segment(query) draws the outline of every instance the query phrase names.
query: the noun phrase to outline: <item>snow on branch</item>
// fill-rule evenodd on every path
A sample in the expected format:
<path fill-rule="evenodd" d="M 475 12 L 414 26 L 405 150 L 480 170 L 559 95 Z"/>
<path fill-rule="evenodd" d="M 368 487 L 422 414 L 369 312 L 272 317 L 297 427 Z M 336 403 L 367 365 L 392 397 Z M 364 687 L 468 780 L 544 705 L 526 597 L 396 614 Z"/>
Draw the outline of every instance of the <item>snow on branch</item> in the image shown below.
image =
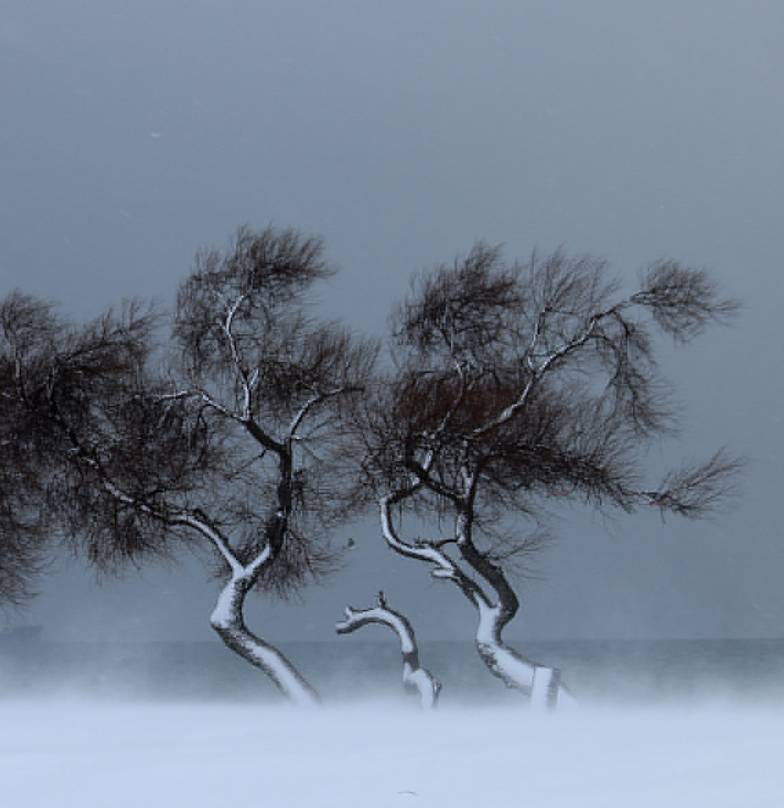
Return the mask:
<path fill-rule="evenodd" d="M 378 594 L 376 607 L 357 611 L 348 605 L 345 610 L 345 619 L 336 624 L 336 633 L 347 634 L 369 624 L 377 624 L 386 626 L 396 633 L 400 641 L 403 664 L 403 683 L 405 688 L 418 692 L 421 706 L 426 709 L 435 708 L 442 685 L 428 670 L 420 667 L 418 650 L 414 630 L 407 618 L 400 613 L 388 607 L 384 594 L 382 590 Z"/>
<path fill-rule="evenodd" d="M 379 502 L 381 515 L 382 532 L 389 547 L 403 556 L 432 564 L 431 574 L 434 578 L 453 581 L 475 606 L 491 606 L 490 600 L 480 586 L 461 569 L 441 548 L 452 541 L 444 539 L 426 541 L 420 540 L 414 543 L 403 540 L 398 534 L 393 524 L 392 507 L 413 493 L 413 488 L 382 497 Z"/>

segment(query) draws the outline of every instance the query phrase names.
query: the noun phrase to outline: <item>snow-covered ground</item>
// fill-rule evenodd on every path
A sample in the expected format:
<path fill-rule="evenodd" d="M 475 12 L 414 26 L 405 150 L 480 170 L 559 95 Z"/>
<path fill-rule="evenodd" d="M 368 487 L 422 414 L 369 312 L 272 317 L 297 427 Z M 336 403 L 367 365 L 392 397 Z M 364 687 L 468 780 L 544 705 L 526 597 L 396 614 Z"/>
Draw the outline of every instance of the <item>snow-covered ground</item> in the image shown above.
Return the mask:
<path fill-rule="evenodd" d="M 6 808 L 164 808 L 199 808 L 233 804 L 269 808 L 384 808 L 388 806 L 472 806 L 494 808 L 579 806 L 757 808 L 784 806 L 784 707 L 681 706 L 618 710 L 579 707 L 567 714 L 538 716 L 508 708 L 446 709 L 428 715 L 396 702 L 312 709 L 229 704 L 94 703 L 39 700 L 35 702 L 0 702 L 0 803 Z"/>

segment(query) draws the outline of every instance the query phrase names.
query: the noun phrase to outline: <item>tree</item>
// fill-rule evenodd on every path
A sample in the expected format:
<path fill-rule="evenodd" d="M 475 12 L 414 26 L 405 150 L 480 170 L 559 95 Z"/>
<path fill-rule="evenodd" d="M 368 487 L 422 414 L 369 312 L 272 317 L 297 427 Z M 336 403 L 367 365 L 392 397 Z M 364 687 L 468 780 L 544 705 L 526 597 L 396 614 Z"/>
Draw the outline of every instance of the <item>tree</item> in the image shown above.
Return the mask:
<path fill-rule="evenodd" d="M 569 499 L 630 512 L 646 505 L 694 519 L 702 516 L 728 493 L 740 463 L 721 450 L 703 464 L 672 471 L 656 489 L 644 485 L 645 448 L 651 439 L 671 431 L 676 423 L 655 364 L 653 326 L 682 344 L 701 332 L 708 323 L 726 321 L 737 305 L 721 298 L 707 274 L 667 260 L 650 266 L 637 292 L 623 297 L 618 284 L 608 280 L 606 263 L 587 257 L 570 258 L 560 252 L 541 260 L 534 256 L 527 265 L 504 263 L 500 250 L 479 243 L 467 256 L 421 277 L 393 317 L 394 370 L 381 379 L 357 416 L 366 485 L 378 499 L 385 543 L 396 553 L 428 564 L 434 577 L 452 582 L 479 612 L 475 644 L 488 669 L 508 686 L 522 690 L 538 702 L 554 703 L 562 689 L 558 672 L 529 660 L 504 642 L 502 632 L 519 610 L 519 599 L 510 579 L 516 565 L 541 548 L 539 505 Z M 405 513 L 451 521 L 451 529 L 435 538 L 404 539 L 396 515 Z M 527 516 L 538 529 L 520 536 L 519 515 Z"/>
<path fill-rule="evenodd" d="M 113 569 L 171 552 L 177 542 L 201 542 L 223 586 L 210 619 L 213 628 L 229 648 L 266 673 L 288 698 L 305 704 L 317 698 L 312 687 L 281 652 L 249 630 L 244 619 L 245 598 L 252 589 L 284 595 L 332 568 L 336 556 L 327 543 L 328 531 L 352 512 L 341 455 L 343 400 L 362 390 L 376 354 L 374 344 L 356 340 L 336 324 L 314 322 L 306 316 L 306 294 L 314 282 L 330 274 L 320 241 L 296 233 L 269 229 L 257 233 L 242 228 L 227 251 L 199 253 L 193 271 L 180 288 L 172 331 L 176 360 L 167 372 L 161 372 L 161 316 L 131 304 L 81 328 L 50 321 L 34 355 L 18 366 L 22 385 L 10 393 L 21 411 L 38 423 L 55 470 L 47 495 L 47 508 L 64 535 L 98 568 Z"/>

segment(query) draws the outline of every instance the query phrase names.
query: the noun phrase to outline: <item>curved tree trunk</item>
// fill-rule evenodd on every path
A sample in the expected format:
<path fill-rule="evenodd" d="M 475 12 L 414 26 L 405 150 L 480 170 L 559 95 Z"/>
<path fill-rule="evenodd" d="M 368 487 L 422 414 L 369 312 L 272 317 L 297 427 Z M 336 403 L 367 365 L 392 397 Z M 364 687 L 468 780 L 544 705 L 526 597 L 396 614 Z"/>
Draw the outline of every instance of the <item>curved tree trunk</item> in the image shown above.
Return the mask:
<path fill-rule="evenodd" d="M 243 567 L 224 541 L 221 550 L 231 570 L 231 576 L 221 592 L 210 619 L 211 624 L 226 646 L 251 664 L 265 672 L 289 700 L 299 705 L 316 705 L 319 701 L 318 694 L 281 652 L 251 632 L 245 624 L 243 611 L 246 596 L 257 580 L 261 570 L 277 555 L 284 540 L 292 505 L 292 481 L 293 465 L 290 440 L 285 444 L 271 443 L 278 456 L 280 478 L 277 488 L 278 509 L 268 525 L 266 545 L 252 561 Z M 266 447 L 270 441 L 268 437 L 260 431 L 254 421 L 248 420 L 245 427 Z"/>
<path fill-rule="evenodd" d="M 477 610 L 479 617 L 475 638 L 478 653 L 491 673 L 511 688 L 517 689 L 529 696 L 532 704 L 537 707 L 555 707 L 565 690 L 560 678 L 560 671 L 529 660 L 506 645 L 502 639 L 502 631 L 519 609 L 519 600 L 501 570 L 472 544 L 470 514 L 463 512 L 458 515 L 454 538 L 410 543 L 399 537 L 393 523 L 391 508 L 411 493 L 404 490 L 379 499 L 382 532 L 389 547 L 400 555 L 426 562 L 432 566 L 431 574 L 435 577 L 452 581 Z M 443 546 L 455 543 L 464 561 L 494 591 L 496 601 L 489 597 L 485 589 L 456 562 L 444 552 Z"/>
<path fill-rule="evenodd" d="M 497 603 L 493 605 L 474 600 L 480 613 L 475 642 L 478 652 L 490 671 L 508 687 L 521 690 L 529 695 L 532 706 L 539 708 L 552 708 L 556 706 L 561 685 L 560 670 L 542 665 L 527 658 L 505 644 L 502 639 L 502 631 L 519 611 L 519 600 L 501 568 L 490 560 L 476 548 L 471 538 L 472 522 L 470 513 L 460 513 L 456 524 L 457 544 L 460 554 L 470 567 L 484 579 L 496 593 Z"/>
<path fill-rule="evenodd" d="M 492 674 L 503 681 L 507 687 L 520 690 L 529 695 L 532 706 L 540 708 L 551 708 L 556 706 L 563 688 L 559 669 L 545 666 L 528 659 L 505 644 L 501 638 L 501 627 L 498 620 L 499 607 L 488 607 L 481 605 L 479 609 L 479 620 L 475 641 L 479 655 Z"/>
<path fill-rule="evenodd" d="M 430 709 L 436 706 L 442 685 L 429 671 L 420 666 L 418 648 L 413 627 L 404 615 L 388 607 L 383 592 L 379 592 L 377 607 L 358 611 L 347 605 L 345 611 L 345 619 L 335 624 L 338 635 L 350 633 L 363 626 L 374 623 L 387 626 L 397 634 L 400 640 L 403 666 L 402 680 L 405 688 L 415 691 L 419 694 L 421 706 L 425 709 Z"/>
<path fill-rule="evenodd" d="M 234 573 L 220 594 L 210 618 L 211 625 L 223 641 L 225 645 L 248 662 L 266 673 L 284 695 L 294 703 L 305 705 L 314 705 L 318 703 L 318 695 L 312 687 L 281 652 L 252 633 L 245 625 L 243 611 L 246 596 L 254 582 L 254 576 Z"/>

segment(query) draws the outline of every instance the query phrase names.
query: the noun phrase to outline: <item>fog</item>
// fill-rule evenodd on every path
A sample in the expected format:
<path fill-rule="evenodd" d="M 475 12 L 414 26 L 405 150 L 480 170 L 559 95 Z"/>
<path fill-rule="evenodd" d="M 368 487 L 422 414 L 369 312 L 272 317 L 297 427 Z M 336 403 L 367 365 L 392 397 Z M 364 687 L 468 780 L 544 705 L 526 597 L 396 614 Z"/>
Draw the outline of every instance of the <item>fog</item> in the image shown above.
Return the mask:
<path fill-rule="evenodd" d="M 218 642 L 116 642 L 107 643 L 43 642 L 0 648 L 0 704 L 19 699 L 178 702 L 196 701 L 247 704 L 250 710 L 281 703 L 281 696 L 267 677 Z M 712 703 L 718 700 L 739 705 L 784 702 L 784 640 L 733 640 L 587 641 L 532 641 L 521 646 L 530 659 L 559 668 L 570 692 L 581 705 L 617 707 Z M 385 628 L 365 628 L 361 633 L 320 642 L 283 642 L 279 647 L 320 694 L 323 703 L 349 705 L 358 700 L 379 697 L 416 704 L 416 698 L 403 692 L 400 644 Z M 519 691 L 509 689 L 489 673 L 472 642 L 419 641 L 420 661 L 443 685 L 439 704 L 446 707 L 498 705 L 518 714 L 526 701 Z"/>
<path fill-rule="evenodd" d="M 33 643 L 0 652 L 0 782 L 9 806 L 94 808 L 174 804 L 194 808 L 238 801 L 295 808 L 419 805 L 447 808 L 518 805 L 522 799 L 557 808 L 578 805 L 618 808 L 633 806 L 779 806 L 784 780 L 780 762 L 780 739 L 784 708 L 784 642 L 539 643 L 529 650 L 561 666 L 576 701 L 547 714 L 529 709 L 519 693 L 505 689 L 488 675 L 470 643 L 421 643 L 422 662 L 445 684 L 438 710 L 422 712 L 415 697 L 402 691 L 397 643 L 347 639 L 339 644 L 291 643 L 282 648 L 322 692 L 321 708 L 285 706 L 266 678 L 214 643 Z"/>

